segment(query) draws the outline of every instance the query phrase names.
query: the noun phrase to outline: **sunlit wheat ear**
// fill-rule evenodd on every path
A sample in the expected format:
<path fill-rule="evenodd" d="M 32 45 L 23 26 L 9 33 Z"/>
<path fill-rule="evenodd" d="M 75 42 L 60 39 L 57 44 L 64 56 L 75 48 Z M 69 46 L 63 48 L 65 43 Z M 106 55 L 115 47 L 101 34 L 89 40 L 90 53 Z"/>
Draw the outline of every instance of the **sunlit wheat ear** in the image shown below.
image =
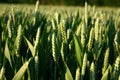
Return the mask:
<path fill-rule="evenodd" d="M 83 59 L 82 69 L 82 73 L 81 73 L 83 77 L 85 75 L 85 71 L 87 66 L 87 53 L 85 53 Z"/>
<path fill-rule="evenodd" d="M 56 62 L 57 61 L 56 58 L 56 46 L 55 41 L 56 43 L 55 34 L 54 32 L 52 35 L 52 52 L 53 58 Z"/>
<path fill-rule="evenodd" d="M 0 80 L 4 80 L 5 71 L 5 67 L 3 66 L 0 71 Z"/>
<path fill-rule="evenodd" d="M 96 19 L 94 30 L 95 28 L 95 40 L 98 41 L 98 37 L 99 29 L 99 19 L 97 17 L 97 21 Z"/>
<path fill-rule="evenodd" d="M 85 25 L 87 28 L 88 18 L 88 9 L 87 2 L 85 2 Z"/>
<path fill-rule="evenodd" d="M 95 29 L 91 28 L 90 33 L 90 35 L 88 43 L 88 51 L 91 51 L 94 39 L 94 30 Z"/>
<path fill-rule="evenodd" d="M 14 11 L 14 7 L 11 7 L 11 15 L 14 25 L 15 23 L 15 16 L 13 15 L 15 15 Z"/>
<path fill-rule="evenodd" d="M 61 25 L 61 30 L 62 38 L 63 42 L 66 42 L 66 37 L 65 26 L 65 22 L 64 19 Z"/>
<path fill-rule="evenodd" d="M 37 53 L 37 49 L 39 44 L 40 38 L 40 26 L 37 30 L 36 38 L 34 46 L 34 50 L 36 56 Z"/>
<path fill-rule="evenodd" d="M 67 38 L 68 40 L 71 36 L 71 30 L 69 29 L 67 29 Z"/>
<path fill-rule="evenodd" d="M 75 80 L 80 80 L 80 69 L 79 66 L 76 70 Z"/>
<path fill-rule="evenodd" d="M 59 14 L 56 12 L 55 11 L 54 17 L 58 25 L 59 21 L 57 20 L 59 20 L 58 18 Z"/>
<path fill-rule="evenodd" d="M 76 31 L 76 35 L 79 36 L 80 36 L 81 30 L 81 25 L 79 25 Z"/>
<path fill-rule="evenodd" d="M 11 22 L 10 24 L 11 20 L 11 15 L 9 13 L 9 18 L 7 22 L 8 34 L 8 35 L 10 39 L 12 35 L 11 26 Z"/>
<path fill-rule="evenodd" d="M 105 53 L 103 66 L 102 70 L 102 74 L 104 74 L 108 66 L 109 58 L 109 48 L 108 48 Z"/>
<path fill-rule="evenodd" d="M 81 43 L 84 48 L 86 44 L 86 27 L 84 22 L 82 23 L 81 32 Z"/>
<path fill-rule="evenodd" d="M 95 66 L 94 62 L 92 62 L 90 68 L 90 80 L 95 80 Z"/>
<path fill-rule="evenodd" d="M 18 56 L 19 52 L 21 43 L 22 35 L 22 28 L 21 23 L 18 27 L 17 35 L 16 40 L 16 53 Z"/>
<path fill-rule="evenodd" d="M 54 19 L 51 20 L 53 30 L 56 30 L 56 25 L 55 27 Z"/>
<path fill-rule="evenodd" d="M 36 13 L 38 9 L 39 5 L 39 1 L 36 2 L 34 13 L 35 12 Z"/>
<path fill-rule="evenodd" d="M 120 74 L 120 57 L 119 55 L 116 59 L 115 63 L 114 68 L 113 74 L 114 80 L 117 80 Z"/>
<path fill-rule="evenodd" d="M 65 49 L 66 47 L 64 42 L 62 42 L 61 51 L 61 56 L 63 61 L 65 61 L 65 55 L 64 57 L 65 52 Z"/>

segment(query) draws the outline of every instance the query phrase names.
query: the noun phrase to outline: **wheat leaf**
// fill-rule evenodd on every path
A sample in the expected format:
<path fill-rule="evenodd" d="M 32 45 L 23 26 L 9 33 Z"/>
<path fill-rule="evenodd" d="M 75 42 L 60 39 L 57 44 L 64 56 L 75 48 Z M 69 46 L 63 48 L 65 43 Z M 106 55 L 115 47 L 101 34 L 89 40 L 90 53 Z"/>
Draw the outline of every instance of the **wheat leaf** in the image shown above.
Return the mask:
<path fill-rule="evenodd" d="M 31 44 L 29 40 L 25 37 L 24 37 L 26 41 L 31 52 L 33 57 L 34 57 L 35 54 L 33 45 Z"/>
<path fill-rule="evenodd" d="M 12 80 L 21 80 L 21 79 L 28 67 L 29 63 L 31 59 L 31 57 L 28 61 L 23 64 L 23 65 L 15 75 Z"/>
<path fill-rule="evenodd" d="M 73 34 L 74 38 L 74 41 L 76 54 L 77 60 L 78 61 L 80 68 L 82 65 L 82 54 L 81 50 L 80 45 L 76 36 L 74 35 Z"/>
<path fill-rule="evenodd" d="M 8 46 L 8 42 L 6 41 L 5 49 L 4 52 L 5 50 L 4 54 L 5 56 L 8 60 L 12 68 L 12 64 L 10 54 Z"/>

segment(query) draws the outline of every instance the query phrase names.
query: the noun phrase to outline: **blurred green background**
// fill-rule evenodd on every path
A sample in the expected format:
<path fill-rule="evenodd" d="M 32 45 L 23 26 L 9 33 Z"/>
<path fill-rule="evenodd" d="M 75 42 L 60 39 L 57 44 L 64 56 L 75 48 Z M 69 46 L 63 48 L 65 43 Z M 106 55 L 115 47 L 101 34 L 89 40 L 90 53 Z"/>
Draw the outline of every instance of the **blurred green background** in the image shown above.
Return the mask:
<path fill-rule="evenodd" d="M 40 2 L 40 4 L 45 5 L 67 5 L 72 6 L 70 5 L 75 6 L 83 6 L 85 2 L 89 2 L 87 3 L 91 5 L 102 6 L 120 6 L 120 0 L 39 0 Z M 22 3 L 29 4 L 36 4 L 34 3 L 38 0 L 0 0 L 0 3 L 15 3 L 24 4 Z"/>

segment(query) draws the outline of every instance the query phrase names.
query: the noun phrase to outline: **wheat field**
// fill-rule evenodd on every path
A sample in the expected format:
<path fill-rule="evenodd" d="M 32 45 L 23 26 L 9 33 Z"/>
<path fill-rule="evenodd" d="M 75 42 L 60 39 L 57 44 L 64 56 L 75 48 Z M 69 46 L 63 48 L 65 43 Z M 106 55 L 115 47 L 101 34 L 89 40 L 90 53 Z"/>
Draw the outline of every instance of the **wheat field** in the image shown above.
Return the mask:
<path fill-rule="evenodd" d="M 33 6 L 25 5 L 26 6 L 20 5 L 16 5 L 12 6 L 8 4 L 3 8 L 0 9 L 0 66 L 0 80 L 120 80 L 120 8 L 109 8 L 105 7 L 101 8 L 98 8 L 94 6 L 90 6 L 86 2 L 84 7 L 80 7 L 54 6 L 39 6 L 39 2 L 35 2 L 37 3 Z M 4 5 L 0 5 L 0 7 L 2 6 Z"/>

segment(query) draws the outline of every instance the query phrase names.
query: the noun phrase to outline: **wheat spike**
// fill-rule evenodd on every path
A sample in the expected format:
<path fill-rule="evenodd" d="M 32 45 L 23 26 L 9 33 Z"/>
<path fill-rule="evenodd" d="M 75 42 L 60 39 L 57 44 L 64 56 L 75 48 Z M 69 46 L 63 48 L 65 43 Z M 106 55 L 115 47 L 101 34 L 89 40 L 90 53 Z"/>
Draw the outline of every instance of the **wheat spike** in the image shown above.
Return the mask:
<path fill-rule="evenodd" d="M 65 26 L 65 22 L 64 19 L 61 25 L 61 30 L 62 38 L 63 42 L 66 42 L 67 38 L 66 37 Z"/>
<path fill-rule="evenodd" d="M 53 33 L 52 36 L 52 52 L 53 58 L 55 62 L 57 61 L 56 58 L 56 46 L 55 42 L 56 44 L 55 33 Z"/>
<path fill-rule="evenodd" d="M 83 59 L 82 69 L 82 73 L 81 73 L 83 77 L 85 75 L 85 71 L 87 66 L 87 54 L 85 52 Z"/>
<path fill-rule="evenodd" d="M 59 22 L 58 19 L 59 21 L 58 17 L 60 15 L 56 12 L 55 11 L 54 17 L 57 23 L 57 26 Z"/>
<path fill-rule="evenodd" d="M 95 80 L 95 67 L 94 62 L 92 62 L 90 68 L 90 80 Z"/>
<path fill-rule="evenodd" d="M 39 1 L 36 2 L 34 13 L 35 12 L 36 13 L 38 9 L 39 5 Z"/>
<path fill-rule="evenodd" d="M 5 67 L 3 66 L 0 71 L 0 80 L 4 80 L 5 71 Z"/>
<path fill-rule="evenodd" d="M 114 70 L 113 74 L 114 80 L 117 80 L 119 76 L 120 72 L 120 57 L 119 55 L 116 59 L 114 67 Z"/>
<path fill-rule="evenodd" d="M 76 31 L 76 35 L 79 36 L 80 36 L 81 30 L 81 25 L 79 25 Z"/>
<path fill-rule="evenodd" d="M 85 25 L 87 28 L 88 18 L 88 9 L 87 2 L 85 2 Z"/>
<path fill-rule="evenodd" d="M 11 15 L 9 13 L 9 18 L 7 22 L 8 34 L 8 35 L 10 39 L 12 35 L 11 26 L 11 22 L 10 24 L 11 20 Z"/>
<path fill-rule="evenodd" d="M 99 20 L 98 17 L 95 23 L 95 40 L 98 41 L 98 37 L 99 29 Z"/>
<path fill-rule="evenodd" d="M 91 28 L 90 33 L 90 35 L 88 43 L 88 51 L 91 51 L 94 38 L 94 30 L 95 29 Z"/>
<path fill-rule="evenodd" d="M 82 23 L 81 32 L 81 43 L 84 48 L 86 44 L 86 27 L 84 22 Z"/>
<path fill-rule="evenodd" d="M 102 71 L 102 73 L 103 75 L 106 70 L 108 66 L 109 58 L 109 48 L 108 48 L 105 53 L 103 66 Z"/>
<path fill-rule="evenodd" d="M 75 80 L 80 80 L 80 69 L 79 66 L 76 70 Z"/>
<path fill-rule="evenodd" d="M 18 27 L 17 35 L 16 40 L 16 54 L 18 55 L 20 48 L 22 36 L 22 28 L 21 23 Z"/>

